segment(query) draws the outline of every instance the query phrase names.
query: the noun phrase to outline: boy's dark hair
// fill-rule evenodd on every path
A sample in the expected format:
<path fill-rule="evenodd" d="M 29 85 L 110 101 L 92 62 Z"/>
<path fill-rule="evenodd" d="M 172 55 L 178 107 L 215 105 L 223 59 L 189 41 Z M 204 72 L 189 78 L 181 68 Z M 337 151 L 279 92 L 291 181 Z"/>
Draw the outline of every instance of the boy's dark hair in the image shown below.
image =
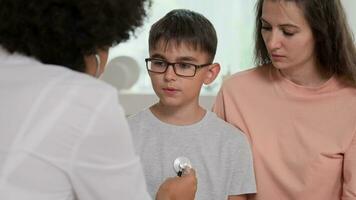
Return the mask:
<path fill-rule="evenodd" d="M 173 41 L 177 43 L 178 45 L 183 42 L 195 48 L 207 53 L 209 57 L 211 63 L 214 59 L 215 55 L 217 46 L 217 39 L 216 32 L 211 22 L 206 18 L 202 15 L 196 12 L 190 10 L 182 9 L 175 9 L 166 14 L 166 15 L 151 26 L 149 37 L 149 49 L 155 49 L 157 44 L 162 41 L 167 45 L 169 42 Z"/>
<path fill-rule="evenodd" d="M 325 72 L 334 73 L 345 78 L 356 86 L 356 50 L 352 33 L 348 26 L 345 13 L 340 0 L 270 0 L 273 1 L 289 1 L 294 2 L 303 10 L 304 16 L 312 31 L 315 42 L 315 53 L 319 63 Z M 267 64 L 272 62 L 269 56 L 261 34 L 261 23 L 262 9 L 264 0 L 258 0 L 256 8 L 255 45 L 255 60 L 257 64 Z"/>
<path fill-rule="evenodd" d="M 97 49 L 103 49 L 128 39 L 130 34 L 134 29 L 142 24 L 142 19 L 146 15 L 145 8 L 145 2 L 148 1 L 150 6 L 150 0 L 0 0 L 0 19 L 2 19 L 0 25 L 0 45 L 11 53 L 18 52 L 35 58 L 44 63 L 60 65 L 81 72 L 85 72 L 84 56 L 94 54 Z"/>

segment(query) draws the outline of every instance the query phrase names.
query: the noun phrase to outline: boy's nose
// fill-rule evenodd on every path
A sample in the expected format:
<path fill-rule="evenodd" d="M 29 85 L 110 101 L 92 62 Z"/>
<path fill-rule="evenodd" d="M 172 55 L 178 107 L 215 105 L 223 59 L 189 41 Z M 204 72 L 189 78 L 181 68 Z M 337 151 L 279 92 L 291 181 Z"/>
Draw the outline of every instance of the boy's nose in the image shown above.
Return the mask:
<path fill-rule="evenodd" d="M 177 76 L 175 73 L 174 69 L 172 65 L 169 65 L 167 68 L 166 72 L 164 74 L 164 78 L 167 80 L 175 80 Z"/>

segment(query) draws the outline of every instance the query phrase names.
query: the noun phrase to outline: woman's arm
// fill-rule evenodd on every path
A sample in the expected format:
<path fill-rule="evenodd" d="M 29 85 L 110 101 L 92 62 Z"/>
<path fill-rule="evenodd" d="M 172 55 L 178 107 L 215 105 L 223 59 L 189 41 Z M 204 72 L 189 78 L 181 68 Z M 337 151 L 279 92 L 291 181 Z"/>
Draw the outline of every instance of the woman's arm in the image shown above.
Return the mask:
<path fill-rule="evenodd" d="M 349 147 L 345 153 L 344 155 L 343 184 L 343 190 L 342 199 L 344 200 L 352 199 L 356 199 L 356 132 L 354 136 L 354 137 Z"/>

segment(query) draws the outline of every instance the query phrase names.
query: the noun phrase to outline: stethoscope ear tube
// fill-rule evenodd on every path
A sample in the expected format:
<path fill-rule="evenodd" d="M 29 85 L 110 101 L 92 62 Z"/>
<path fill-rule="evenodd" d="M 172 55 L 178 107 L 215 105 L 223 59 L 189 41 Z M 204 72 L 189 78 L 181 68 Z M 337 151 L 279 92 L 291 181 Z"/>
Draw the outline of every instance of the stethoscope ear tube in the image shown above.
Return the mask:
<path fill-rule="evenodd" d="M 95 77 L 98 78 L 100 77 L 100 67 L 101 63 L 100 56 L 97 54 L 95 54 L 96 64 L 96 70 Z"/>

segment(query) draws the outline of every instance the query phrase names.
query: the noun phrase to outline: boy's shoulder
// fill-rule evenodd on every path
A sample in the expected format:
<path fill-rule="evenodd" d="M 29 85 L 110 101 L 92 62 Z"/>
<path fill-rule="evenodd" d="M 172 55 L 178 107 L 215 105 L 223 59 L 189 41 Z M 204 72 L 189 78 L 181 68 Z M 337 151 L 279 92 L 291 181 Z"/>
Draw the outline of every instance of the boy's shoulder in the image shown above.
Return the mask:
<path fill-rule="evenodd" d="M 144 121 L 149 119 L 150 118 L 151 118 L 150 112 L 149 108 L 146 108 L 134 114 L 130 115 L 127 117 L 127 121 L 128 121 L 130 125 L 133 124 L 144 122 Z"/>
<path fill-rule="evenodd" d="M 247 142 L 246 137 L 244 133 L 241 130 L 227 122 L 218 117 L 216 114 L 210 111 L 207 111 L 210 116 L 211 116 L 209 120 L 209 128 L 217 134 L 218 134 L 225 139 L 223 140 L 232 141 L 233 143 L 240 142 Z"/>

